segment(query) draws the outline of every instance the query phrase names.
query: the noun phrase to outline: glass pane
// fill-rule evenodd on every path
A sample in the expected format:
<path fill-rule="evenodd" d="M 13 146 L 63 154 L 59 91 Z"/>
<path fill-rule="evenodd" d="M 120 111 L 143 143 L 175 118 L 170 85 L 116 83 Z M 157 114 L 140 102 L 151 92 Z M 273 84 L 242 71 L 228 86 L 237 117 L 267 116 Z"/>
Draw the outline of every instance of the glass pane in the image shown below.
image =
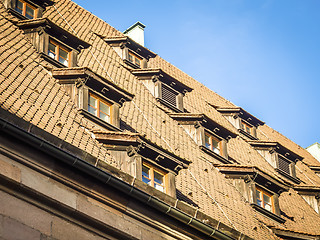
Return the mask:
<path fill-rule="evenodd" d="M 26 8 L 26 17 L 30 19 L 33 19 L 34 17 L 34 9 L 33 9 L 27 5 Z"/>
<path fill-rule="evenodd" d="M 244 124 L 241 122 L 240 126 L 243 131 L 244 129 Z"/>
<path fill-rule="evenodd" d="M 148 183 L 146 184 L 150 185 L 150 180 L 143 176 L 142 178 L 143 182 Z"/>
<path fill-rule="evenodd" d="M 130 53 L 128 56 L 128 60 L 131 62 L 133 62 L 133 57 Z"/>
<path fill-rule="evenodd" d="M 269 211 L 272 211 L 272 208 L 270 204 L 265 204 L 265 207 L 264 208 Z"/>
<path fill-rule="evenodd" d="M 263 195 L 263 200 L 265 204 L 271 204 L 271 198 L 269 196 L 265 195 Z"/>
<path fill-rule="evenodd" d="M 68 52 L 60 48 L 59 51 L 59 62 L 60 62 L 66 66 L 68 66 Z"/>
<path fill-rule="evenodd" d="M 54 59 L 56 58 L 56 46 L 54 45 L 50 42 L 49 41 L 48 54 L 49 56 Z"/>
<path fill-rule="evenodd" d="M 97 99 L 93 98 L 90 94 L 89 96 L 89 105 L 94 106 L 92 107 L 97 108 Z"/>
<path fill-rule="evenodd" d="M 100 102 L 100 111 L 108 115 L 110 115 L 110 107 L 106 104 L 102 102 Z"/>
<path fill-rule="evenodd" d="M 149 178 L 150 178 L 149 173 L 149 168 L 144 165 L 142 167 L 142 176 Z"/>
<path fill-rule="evenodd" d="M 110 123 L 110 116 L 107 115 L 101 112 L 100 113 L 99 118 L 109 123 Z"/>
<path fill-rule="evenodd" d="M 16 1 L 16 6 L 15 10 L 21 14 L 23 14 L 23 3 L 19 1 Z"/>
<path fill-rule="evenodd" d="M 205 135 L 205 147 L 209 148 L 210 150 L 211 148 L 210 139 L 208 135 Z"/>
<path fill-rule="evenodd" d="M 140 66 L 140 60 L 137 58 L 135 58 L 135 63 Z"/>
<path fill-rule="evenodd" d="M 219 149 L 219 141 L 218 141 L 214 139 L 212 139 L 212 144 L 214 148 Z"/>
<path fill-rule="evenodd" d="M 257 200 L 257 205 L 262 206 L 262 201 L 258 199 Z"/>
<path fill-rule="evenodd" d="M 163 175 L 157 172 L 154 172 L 154 182 L 158 184 L 161 184 L 162 186 L 163 182 Z"/>
<path fill-rule="evenodd" d="M 257 199 L 261 199 L 260 195 L 260 191 L 256 190 L 256 195 Z"/>
<path fill-rule="evenodd" d="M 88 107 L 88 111 L 96 116 L 97 116 L 97 110 L 96 109 L 89 105 Z"/>

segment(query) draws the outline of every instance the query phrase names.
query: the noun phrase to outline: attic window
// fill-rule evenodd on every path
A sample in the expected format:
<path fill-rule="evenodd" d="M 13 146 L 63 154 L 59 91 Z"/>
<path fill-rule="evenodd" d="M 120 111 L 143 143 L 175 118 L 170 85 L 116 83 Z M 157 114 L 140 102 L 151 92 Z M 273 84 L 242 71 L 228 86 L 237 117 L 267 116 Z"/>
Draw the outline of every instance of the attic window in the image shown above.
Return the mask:
<path fill-rule="evenodd" d="M 221 155 L 221 140 L 214 136 L 206 132 L 205 133 L 205 147 L 218 154 Z"/>
<path fill-rule="evenodd" d="M 279 155 L 278 156 L 278 168 L 288 174 L 291 175 L 290 166 L 290 162 L 283 157 Z"/>
<path fill-rule="evenodd" d="M 94 115 L 107 122 L 110 123 L 111 117 L 111 105 L 112 104 L 108 103 L 97 96 L 91 93 L 89 93 L 88 107 L 88 111 Z"/>
<path fill-rule="evenodd" d="M 253 130 L 252 132 L 253 128 L 252 130 L 253 127 L 244 121 L 242 119 L 240 123 L 240 128 L 247 133 L 253 135 Z"/>
<path fill-rule="evenodd" d="M 128 51 L 128 58 L 127 60 L 132 63 L 136 65 L 140 68 L 141 68 L 141 66 L 142 58 L 137 56 L 137 55 L 133 53 L 130 51 Z"/>
<path fill-rule="evenodd" d="M 273 202 L 273 198 L 272 194 L 270 194 L 260 188 L 256 187 L 256 201 L 257 205 L 264 208 L 265 209 L 269 211 L 274 212 Z"/>
<path fill-rule="evenodd" d="M 161 92 L 161 96 L 162 100 L 163 100 L 175 107 L 177 107 L 177 99 L 178 93 L 165 84 L 162 84 Z"/>
<path fill-rule="evenodd" d="M 70 56 L 71 50 L 68 50 L 68 49 L 57 42 L 51 39 L 49 40 L 48 51 L 48 56 L 63 64 L 64 66 L 68 67 L 70 64 Z"/>
<path fill-rule="evenodd" d="M 36 8 L 28 3 L 22 0 L 16 0 L 16 3 L 15 10 L 22 15 L 29 19 L 35 19 L 36 17 L 37 8 Z"/>
<path fill-rule="evenodd" d="M 166 174 L 165 172 L 145 162 L 143 162 L 142 169 L 142 181 L 153 187 L 158 190 L 162 192 L 166 192 L 165 182 L 165 178 Z"/>

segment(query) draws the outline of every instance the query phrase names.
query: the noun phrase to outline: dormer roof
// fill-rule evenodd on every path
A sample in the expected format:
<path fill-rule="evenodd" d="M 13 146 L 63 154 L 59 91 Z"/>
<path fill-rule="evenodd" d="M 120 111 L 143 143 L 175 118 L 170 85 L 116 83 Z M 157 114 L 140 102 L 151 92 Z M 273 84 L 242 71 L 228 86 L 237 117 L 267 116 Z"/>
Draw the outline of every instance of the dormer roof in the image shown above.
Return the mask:
<path fill-rule="evenodd" d="M 46 18 L 37 18 L 39 19 L 26 20 L 22 20 L 17 23 L 17 26 L 25 31 L 38 31 L 43 30 L 48 33 L 52 36 L 61 41 L 65 43 L 69 46 L 79 51 L 84 48 L 89 48 L 90 44 L 79 38 L 68 31 L 60 27 L 48 19 Z"/>
<path fill-rule="evenodd" d="M 226 107 L 222 108 L 217 108 L 217 112 L 218 111 L 223 114 L 236 114 L 241 118 L 247 121 L 253 125 L 255 126 L 264 125 L 265 123 L 254 116 L 240 107 Z"/>
<path fill-rule="evenodd" d="M 150 69 L 134 69 L 130 71 L 139 79 L 142 80 L 151 80 L 155 81 L 159 80 L 165 83 L 178 91 L 182 93 L 190 92 L 194 89 L 182 83 L 178 80 L 170 75 L 160 68 L 156 68 L 152 69 L 148 68 Z"/>
<path fill-rule="evenodd" d="M 208 117 L 204 114 L 200 113 L 196 114 L 192 113 L 170 113 L 169 116 L 180 123 L 181 124 L 188 124 L 186 125 L 194 124 L 196 127 L 199 123 L 200 124 L 206 128 L 211 130 L 217 134 L 218 135 L 226 139 L 233 138 L 234 138 L 238 135 L 236 133 L 232 132 Z"/>
<path fill-rule="evenodd" d="M 80 84 L 84 84 L 92 89 L 107 95 L 107 97 L 122 105 L 122 103 L 126 101 L 130 101 L 133 99 L 134 95 L 119 87 L 117 85 L 110 81 L 95 73 L 90 69 L 86 67 L 77 67 L 73 68 L 60 68 L 52 70 L 52 76 L 57 79 L 60 84 L 75 83 Z"/>
<path fill-rule="evenodd" d="M 303 160 L 303 157 L 297 154 L 280 144 L 280 143 L 272 141 L 250 140 L 252 141 L 247 141 L 249 144 L 255 148 L 260 149 L 267 149 L 271 151 L 275 151 L 281 154 L 287 158 L 288 159 L 294 162 L 301 161 Z"/>
<path fill-rule="evenodd" d="M 166 150 L 147 139 L 141 135 L 137 133 L 125 132 L 120 132 L 98 131 L 94 131 L 95 139 L 104 144 L 109 145 L 115 145 L 115 144 L 127 147 L 128 156 L 132 156 L 137 153 L 143 157 L 147 157 L 147 158 L 159 163 L 160 165 L 173 171 L 177 174 L 182 168 L 187 168 L 191 161 L 180 157 Z"/>
<path fill-rule="evenodd" d="M 154 53 L 150 50 L 131 39 L 130 37 L 126 36 L 122 36 L 120 37 L 101 37 L 104 41 L 114 47 L 118 47 L 122 48 L 126 46 L 127 47 L 138 54 L 147 59 L 154 58 L 157 54 Z"/>

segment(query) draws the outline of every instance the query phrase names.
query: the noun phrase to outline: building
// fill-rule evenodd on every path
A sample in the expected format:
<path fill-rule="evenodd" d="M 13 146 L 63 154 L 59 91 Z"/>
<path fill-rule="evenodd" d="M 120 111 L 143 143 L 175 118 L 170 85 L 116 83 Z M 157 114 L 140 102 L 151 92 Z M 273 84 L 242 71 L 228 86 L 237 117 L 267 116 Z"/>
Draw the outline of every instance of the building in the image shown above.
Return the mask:
<path fill-rule="evenodd" d="M 320 163 L 307 151 L 276 131 L 241 107 L 235 105 L 204 86 L 145 47 L 141 39 L 136 42 L 131 38 L 140 37 L 144 26 L 139 23 L 131 27 L 125 35 L 70 0 L 1 0 L 0 5 L 0 220 L 0 239 L 155 239 L 320 239 Z"/>
<path fill-rule="evenodd" d="M 319 161 L 320 161 L 320 144 L 316 142 L 316 143 L 313 144 L 306 148 L 309 153 L 315 158 Z"/>

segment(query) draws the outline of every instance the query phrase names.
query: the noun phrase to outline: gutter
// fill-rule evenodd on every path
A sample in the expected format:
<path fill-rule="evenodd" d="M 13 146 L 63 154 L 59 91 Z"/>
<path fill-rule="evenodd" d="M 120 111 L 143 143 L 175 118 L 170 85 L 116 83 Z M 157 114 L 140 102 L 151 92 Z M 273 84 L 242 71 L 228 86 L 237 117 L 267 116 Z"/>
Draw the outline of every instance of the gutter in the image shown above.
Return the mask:
<path fill-rule="evenodd" d="M 106 172 L 75 156 L 36 136 L 16 126 L 1 118 L 0 119 L 0 130 L 23 141 L 28 144 L 52 156 L 82 172 L 83 172 L 95 178 L 101 182 L 116 189 L 129 196 L 167 215 L 172 217 L 181 222 L 201 232 L 214 239 L 229 240 L 235 240 L 234 238 L 210 226 L 187 214 L 174 207 L 173 207 L 162 201 L 117 178 Z"/>

